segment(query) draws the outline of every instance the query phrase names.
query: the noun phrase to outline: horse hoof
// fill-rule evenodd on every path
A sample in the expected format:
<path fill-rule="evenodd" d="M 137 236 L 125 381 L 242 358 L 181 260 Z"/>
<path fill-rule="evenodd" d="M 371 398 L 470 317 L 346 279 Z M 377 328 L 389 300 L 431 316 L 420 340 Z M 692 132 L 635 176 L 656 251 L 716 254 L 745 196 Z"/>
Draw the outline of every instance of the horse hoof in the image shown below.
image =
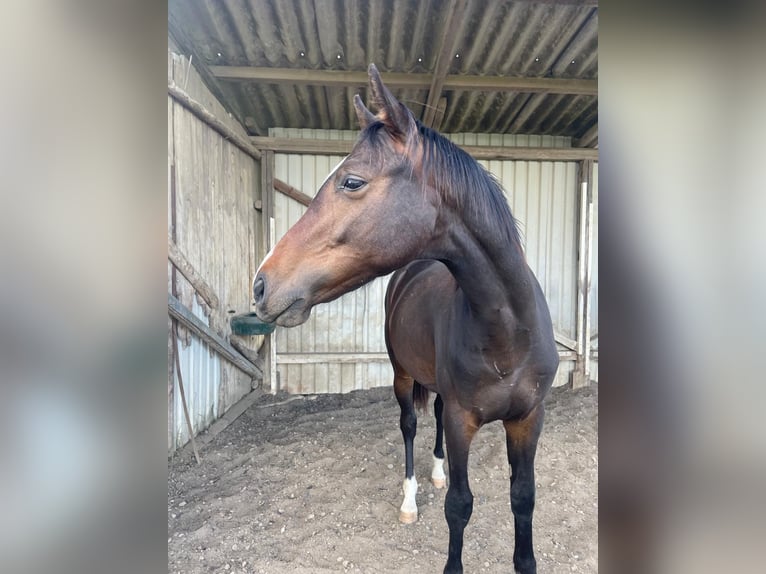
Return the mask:
<path fill-rule="evenodd" d="M 408 512 L 400 511 L 399 521 L 404 524 L 411 524 L 417 522 L 418 512 Z"/>
<path fill-rule="evenodd" d="M 431 480 L 433 485 L 436 489 L 441 489 L 445 487 L 446 485 L 446 479 L 444 478 L 433 478 L 433 476 Z"/>

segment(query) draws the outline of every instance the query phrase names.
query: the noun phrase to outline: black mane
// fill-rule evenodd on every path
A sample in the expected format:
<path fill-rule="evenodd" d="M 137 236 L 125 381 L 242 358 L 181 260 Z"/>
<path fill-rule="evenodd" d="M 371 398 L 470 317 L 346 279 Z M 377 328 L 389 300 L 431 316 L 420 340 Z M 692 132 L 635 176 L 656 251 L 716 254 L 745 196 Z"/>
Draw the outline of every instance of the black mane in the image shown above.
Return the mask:
<path fill-rule="evenodd" d="M 423 164 L 427 179 L 431 179 L 442 193 L 446 201 L 458 209 L 465 212 L 495 235 L 500 237 L 512 244 L 521 244 L 517 223 L 512 214 L 501 184 L 492 174 L 461 148 L 434 130 L 426 127 L 418 122 L 418 126 L 425 153 Z"/>

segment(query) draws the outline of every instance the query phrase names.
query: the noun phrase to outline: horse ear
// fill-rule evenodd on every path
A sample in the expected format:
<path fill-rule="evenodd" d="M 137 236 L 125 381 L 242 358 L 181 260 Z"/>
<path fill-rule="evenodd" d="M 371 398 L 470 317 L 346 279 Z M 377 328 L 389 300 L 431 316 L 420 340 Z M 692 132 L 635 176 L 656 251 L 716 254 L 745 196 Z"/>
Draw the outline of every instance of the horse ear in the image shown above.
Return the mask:
<path fill-rule="evenodd" d="M 362 130 L 377 120 L 376 116 L 369 111 L 362 101 L 359 95 L 356 94 L 353 100 L 354 106 L 359 123 Z"/>
<path fill-rule="evenodd" d="M 379 109 L 377 119 L 383 122 L 386 127 L 392 134 L 405 136 L 415 129 L 415 120 L 411 113 L 406 106 L 397 100 L 383 83 L 376 66 L 371 63 L 368 70 L 369 79 L 372 97 L 372 100 Z"/>

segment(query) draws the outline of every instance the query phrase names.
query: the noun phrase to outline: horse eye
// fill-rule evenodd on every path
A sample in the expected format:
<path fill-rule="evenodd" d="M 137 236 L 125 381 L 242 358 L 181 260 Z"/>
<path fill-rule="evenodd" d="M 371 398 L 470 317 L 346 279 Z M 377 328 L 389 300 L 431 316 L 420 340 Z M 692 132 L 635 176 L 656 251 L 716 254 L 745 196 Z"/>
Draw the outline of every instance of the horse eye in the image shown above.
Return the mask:
<path fill-rule="evenodd" d="M 357 177 L 351 176 L 347 176 L 343 182 L 341 187 L 346 190 L 353 191 L 358 190 L 364 186 L 367 182 Z"/>

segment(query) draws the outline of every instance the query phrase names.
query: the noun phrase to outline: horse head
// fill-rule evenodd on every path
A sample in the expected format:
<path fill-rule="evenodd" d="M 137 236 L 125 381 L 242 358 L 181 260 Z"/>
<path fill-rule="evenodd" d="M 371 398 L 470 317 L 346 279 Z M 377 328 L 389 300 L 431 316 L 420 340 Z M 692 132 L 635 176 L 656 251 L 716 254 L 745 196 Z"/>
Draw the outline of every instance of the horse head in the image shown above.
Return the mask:
<path fill-rule="evenodd" d="M 409 109 L 395 98 L 382 82 L 376 67 L 372 63 L 369 68 L 370 93 L 377 115 L 367 109 L 357 94 L 353 101 L 362 131 L 350 154 L 330 173 L 304 214 L 287 232 L 262 262 L 254 278 L 253 287 L 256 314 L 264 321 L 288 327 L 298 325 L 307 320 L 314 305 L 330 301 L 402 266 L 420 255 L 432 236 L 436 227 L 439 201 L 432 189 L 424 184 L 420 162 L 422 155 L 417 122 Z"/>

